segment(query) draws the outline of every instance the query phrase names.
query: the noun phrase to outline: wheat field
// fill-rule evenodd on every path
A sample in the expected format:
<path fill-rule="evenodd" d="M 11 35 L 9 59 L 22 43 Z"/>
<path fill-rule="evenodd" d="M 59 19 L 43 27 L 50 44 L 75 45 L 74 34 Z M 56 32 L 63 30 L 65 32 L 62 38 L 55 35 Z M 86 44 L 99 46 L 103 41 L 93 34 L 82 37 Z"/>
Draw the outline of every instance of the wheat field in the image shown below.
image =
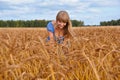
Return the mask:
<path fill-rule="evenodd" d="M 69 39 L 69 40 L 64 46 L 57 44 L 52 47 L 48 45 L 45 41 L 46 37 L 47 37 L 47 33 L 46 29 L 36 28 L 1 28 L 0 31 L 0 80 L 120 80 L 120 26 L 116 27 L 82 27 L 72 29 L 74 30 L 76 34 L 76 38 L 74 39 Z"/>

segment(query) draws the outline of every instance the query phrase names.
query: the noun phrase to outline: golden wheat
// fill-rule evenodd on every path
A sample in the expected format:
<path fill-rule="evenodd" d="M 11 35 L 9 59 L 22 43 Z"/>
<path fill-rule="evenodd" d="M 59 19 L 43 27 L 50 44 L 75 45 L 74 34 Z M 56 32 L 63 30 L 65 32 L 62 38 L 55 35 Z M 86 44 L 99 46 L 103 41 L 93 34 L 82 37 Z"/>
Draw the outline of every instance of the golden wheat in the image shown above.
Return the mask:
<path fill-rule="evenodd" d="M 119 80 L 120 78 L 120 27 L 78 27 L 80 28 L 76 28 L 72 29 L 74 30 L 76 35 L 75 35 L 74 39 L 68 39 L 64 45 L 55 44 L 55 45 L 51 47 L 50 45 L 45 42 L 45 40 L 47 36 L 47 31 L 43 28 L 44 29 L 38 28 L 1 28 L 0 31 L 0 80 Z"/>

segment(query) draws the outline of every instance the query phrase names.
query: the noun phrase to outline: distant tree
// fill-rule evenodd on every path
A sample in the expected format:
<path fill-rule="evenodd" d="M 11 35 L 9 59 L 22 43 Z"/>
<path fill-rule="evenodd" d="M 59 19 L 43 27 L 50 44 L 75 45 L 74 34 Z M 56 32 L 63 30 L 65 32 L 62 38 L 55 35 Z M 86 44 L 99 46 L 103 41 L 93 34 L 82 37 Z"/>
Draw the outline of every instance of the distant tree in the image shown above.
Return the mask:
<path fill-rule="evenodd" d="M 115 26 L 120 25 L 120 19 L 116 20 L 106 21 L 100 22 L 101 27 L 102 26 Z"/>
<path fill-rule="evenodd" d="M 5 20 L 7 21 L 3 20 L 0 20 L 0 27 L 46 27 L 48 22 L 52 20 Z M 84 24 L 84 22 L 82 21 L 75 20 L 71 20 L 73 26 L 77 27 L 85 25 Z"/>
<path fill-rule="evenodd" d="M 0 20 L 0 27 L 7 27 L 7 22 L 2 20 Z"/>
<path fill-rule="evenodd" d="M 85 25 L 84 24 L 84 22 L 82 21 L 75 20 L 71 20 L 72 22 L 72 26 L 77 27 Z"/>
<path fill-rule="evenodd" d="M 118 25 L 120 25 L 120 19 L 117 20 Z"/>

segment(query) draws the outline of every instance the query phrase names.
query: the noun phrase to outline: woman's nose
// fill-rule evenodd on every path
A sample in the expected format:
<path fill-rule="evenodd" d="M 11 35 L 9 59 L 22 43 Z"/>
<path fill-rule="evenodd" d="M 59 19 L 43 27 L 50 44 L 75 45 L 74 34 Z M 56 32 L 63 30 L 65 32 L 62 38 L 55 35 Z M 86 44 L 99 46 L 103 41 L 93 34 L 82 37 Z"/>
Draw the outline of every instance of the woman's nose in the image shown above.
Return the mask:
<path fill-rule="evenodd" d="M 65 26 L 65 23 L 59 23 L 63 26 Z"/>
<path fill-rule="evenodd" d="M 65 26 L 63 25 L 65 24 L 61 23 L 62 26 Z"/>

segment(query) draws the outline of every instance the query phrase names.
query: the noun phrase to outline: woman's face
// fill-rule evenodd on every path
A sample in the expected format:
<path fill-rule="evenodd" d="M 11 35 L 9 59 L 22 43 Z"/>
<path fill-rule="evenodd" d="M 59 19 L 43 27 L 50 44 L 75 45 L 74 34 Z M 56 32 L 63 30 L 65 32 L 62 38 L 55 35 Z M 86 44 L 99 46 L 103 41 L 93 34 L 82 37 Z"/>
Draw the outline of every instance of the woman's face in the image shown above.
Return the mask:
<path fill-rule="evenodd" d="M 57 24 L 60 29 L 63 29 L 66 25 L 66 23 L 59 21 L 57 21 Z"/>

